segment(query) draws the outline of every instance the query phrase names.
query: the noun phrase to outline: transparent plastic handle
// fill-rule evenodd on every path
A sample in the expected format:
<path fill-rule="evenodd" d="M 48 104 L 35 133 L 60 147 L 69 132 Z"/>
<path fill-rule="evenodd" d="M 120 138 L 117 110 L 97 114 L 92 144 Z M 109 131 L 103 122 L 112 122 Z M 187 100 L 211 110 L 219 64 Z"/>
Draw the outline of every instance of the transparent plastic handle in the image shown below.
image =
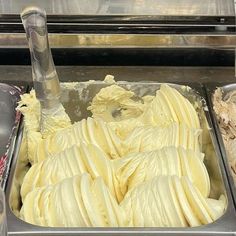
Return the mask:
<path fill-rule="evenodd" d="M 7 234 L 7 228 L 6 213 L 6 209 L 5 196 L 4 192 L 0 186 L 0 235 L 2 236 L 6 236 Z"/>
<path fill-rule="evenodd" d="M 36 91 L 36 96 L 40 101 L 43 108 L 51 108 L 57 104 L 58 104 L 60 96 L 60 86 L 58 76 L 54 64 L 51 52 L 49 45 L 47 29 L 47 24 L 46 13 L 44 10 L 37 7 L 26 7 L 21 14 L 22 22 L 25 29 L 26 35 L 28 42 L 30 51 L 32 67 L 32 73 L 35 91 Z"/>

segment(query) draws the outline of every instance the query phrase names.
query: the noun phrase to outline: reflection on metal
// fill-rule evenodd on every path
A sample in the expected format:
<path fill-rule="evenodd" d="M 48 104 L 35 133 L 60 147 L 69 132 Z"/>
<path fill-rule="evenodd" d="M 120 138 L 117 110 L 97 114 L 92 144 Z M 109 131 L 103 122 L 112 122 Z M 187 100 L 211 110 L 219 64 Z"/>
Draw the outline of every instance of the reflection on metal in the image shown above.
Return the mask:
<path fill-rule="evenodd" d="M 230 16 L 234 15 L 234 0 L 163 0 L 90 0 L 42 0 L 0 0 L 0 14 L 19 14 L 24 7 L 28 5 L 36 5 L 45 8 L 48 15 L 97 15 L 167 15 L 187 15 L 204 16 L 208 15 L 215 16 Z"/>
<path fill-rule="evenodd" d="M 232 48 L 236 47 L 236 35 L 216 35 L 212 36 L 206 35 L 152 35 L 122 34 L 111 34 L 107 35 L 99 34 L 49 34 L 49 38 L 50 44 L 52 48 L 93 48 L 91 47 L 100 48 L 110 48 L 125 47 L 129 48 L 136 47 L 148 48 L 165 47 L 209 47 Z M 24 48 L 28 47 L 26 41 L 25 34 L 21 33 L 10 34 L 6 33 L 4 34 L 0 34 L 0 48 Z"/>

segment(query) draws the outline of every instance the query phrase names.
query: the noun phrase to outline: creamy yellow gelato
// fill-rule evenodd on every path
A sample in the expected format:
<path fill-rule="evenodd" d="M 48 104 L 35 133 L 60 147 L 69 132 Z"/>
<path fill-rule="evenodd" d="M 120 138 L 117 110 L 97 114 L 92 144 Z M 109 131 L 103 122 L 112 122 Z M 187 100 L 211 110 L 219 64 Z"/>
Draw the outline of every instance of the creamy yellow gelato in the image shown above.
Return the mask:
<path fill-rule="evenodd" d="M 114 110 L 120 109 L 122 115 L 118 116 L 119 120 L 130 118 L 136 118 L 140 123 L 148 125 L 162 126 L 175 122 L 179 124 L 183 123 L 192 128 L 200 129 L 200 125 L 197 113 L 191 103 L 185 98 L 176 90 L 172 88 L 165 84 L 162 84 L 160 90 L 156 91 L 156 96 L 145 96 L 142 98 L 143 104 L 140 100 L 132 99 L 136 96 L 133 91 L 129 91 L 117 85 L 112 85 L 108 87 L 102 88 L 98 94 L 94 98 L 91 105 L 88 109 L 92 111 L 94 118 L 102 118 L 103 121 L 110 122 L 118 120 L 111 115 Z"/>
<path fill-rule="evenodd" d="M 92 116 L 70 125 L 68 116 L 64 119 L 48 118 L 42 130 L 40 126 L 40 106 L 33 91 L 29 94 L 23 95 L 19 108 L 24 115 L 25 126 L 23 147 L 21 151 L 25 164 L 31 163 L 31 167 L 24 177 L 21 189 L 21 195 L 23 204 L 20 214 L 22 219 L 30 223 L 43 226 L 105 226 L 109 227 L 118 226 L 174 226 L 178 227 L 193 226 L 210 223 L 222 215 L 227 202 L 223 195 L 219 200 L 209 198 L 210 192 L 210 182 L 207 170 L 204 164 L 204 155 L 201 148 L 202 131 L 197 113 L 193 105 L 175 89 L 163 83 L 154 96 L 150 95 L 137 99 L 137 95 L 117 84 L 110 77 L 106 79 L 109 83 L 96 94 L 88 108 L 92 112 Z M 114 112 L 119 111 L 114 117 Z"/>
<path fill-rule="evenodd" d="M 43 226 L 53 226 L 76 227 L 101 226 L 108 227 L 127 226 L 128 220 L 124 211 L 118 204 L 114 198 L 110 193 L 101 176 L 93 180 L 91 178 L 88 174 L 83 174 L 83 175 L 65 179 L 56 185 L 43 188 L 38 188 L 31 192 L 27 195 L 23 206 L 21 210 L 21 215 L 24 220 L 30 223 Z"/>
<path fill-rule="evenodd" d="M 40 117 L 40 112 L 34 108 L 35 101 L 31 104 L 27 110 L 24 106 L 21 110 L 29 122 L 27 125 L 28 147 L 32 150 L 28 150 L 28 156 L 29 160 L 32 164 L 42 160 L 49 156 L 60 152 L 73 145 L 81 142 L 92 143 L 100 147 L 113 159 L 125 155 L 130 152 L 127 149 L 133 152 L 151 150 L 151 149 L 138 150 L 137 145 L 142 146 L 143 141 L 145 143 L 155 142 L 159 143 L 159 146 L 154 146 L 155 149 L 165 146 L 165 141 L 170 145 L 182 145 L 187 148 L 189 147 L 198 149 L 199 137 L 201 131 L 198 117 L 196 112 L 191 103 L 178 92 L 164 84 L 157 92 L 155 97 L 146 104 L 142 104 L 145 108 L 140 110 L 141 114 L 132 111 L 140 106 L 140 102 L 136 102 L 132 101 L 133 107 L 126 107 L 125 113 L 132 113 L 132 118 L 123 117 L 121 122 L 112 121 L 106 122 L 107 115 L 94 113 L 95 118 L 90 118 L 83 120 L 63 129 L 63 127 L 67 127 L 67 123 L 57 122 L 57 131 L 53 130 L 52 134 L 43 139 L 38 131 L 39 127 L 32 129 L 30 128 L 30 112 L 27 111 L 35 110 L 35 117 Z M 90 109 L 94 111 L 91 107 L 96 107 L 99 96 L 102 104 L 107 103 L 104 108 L 109 114 L 110 110 L 109 105 L 113 103 L 112 94 L 116 95 L 118 90 L 113 88 L 118 85 L 112 85 L 101 90 L 93 100 Z M 120 88 L 123 92 L 117 99 L 119 102 L 116 109 L 123 104 L 123 95 L 131 92 L 124 89 Z M 28 95 L 22 98 L 22 104 L 28 105 Z M 135 140 L 136 142 L 135 147 L 129 147 Z M 153 140 L 153 136 L 156 136 L 158 140 Z M 132 99 L 126 98 L 126 103 Z M 167 126 L 171 131 L 165 131 Z M 104 93 L 104 89 L 111 91 Z M 163 137 L 159 135 L 157 133 L 163 133 Z M 32 95 L 31 100 L 36 99 Z M 105 97 L 99 95 L 103 93 Z M 168 140 L 172 139 L 169 144 Z M 151 148 L 152 144 L 147 148 Z M 184 143 L 177 143 L 179 141 Z"/>
<path fill-rule="evenodd" d="M 176 227 L 199 226 L 199 225 L 211 223 L 217 219 L 223 214 L 226 202 L 226 198 L 222 195 L 219 200 L 212 199 L 203 197 L 199 191 L 186 176 L 181 178 L 174 176 L 162 176 L 156 177 L 149 181 L 138 186 L 126 194 L 125 198 L 120 205 L 128 215 L 128 219 L 130 220 L 129 225 L 144 227 L 152 227 L 156 226 L 163 227 Z"/>
<path fill-rule="evenodd" d="M 203 196 L 187 177 L 180 178 L 176 176 L 163 176 L 155 177 L 148 181 L 139 185 L 128 192 L 122 202 L 118 204 L 101 177 L 93 179 L 87 174 L 65 179 L 58 184 L 33 190 L 27 195 L 21 210 L 22 219 L 30 223 L 43 226 L 72 227 L 86 227 L 90 226 L 105 227 L 115 227 L 119 226 L 128 227 L 134 226 L 143 227 L 179 227 L 196 226 L 213 222 L 221 216 L 224 210 L 226 200 L 223 195 L 219 200 L 213 200 Z"/>
<path fill-rule="evenodd" d="M 89 144 L 94 144 L 103 150 L 107 155 L 109 159 L 116 159 L 133 152 L 140 152 L 153 150 L 167 146 L 183 146 L 184 148 L 188 148 L 199 151 L 199 141 L 200 129 L 190 129 L 184 124 L 171 123 L 167 126 L 158 126 L 144 125 L 133 128 L 128 135 L 124 138 L 117 134 L 116 130 L 112 129 L 109 123 L 107 123 L 100 119 L 87 118 L 79 122 L 68 128 L 60 130 L 45 139 L 37 139 L 36 133 L 29 137 L 28 142 L 29 147 L 33 147 L 29 151 L 29 161 L 33 164 L 48 158 L 49 156 L 57 154 L 67 149 L 76 144 L 79 144 L 83 142 Z"/>
<path fill-rule="evenodd" d="M 21 194 L 23 202 L 27 194 L 35 188 L 56 184 L 64 179 L 77 175 L 88 173 L 94 178 L 101 176 L 113 195 L 120 202 L 128 191 L 140 184 L 156 176 L 163 175 L 167 175 L 187 176 L 195 185 L 204 197 L 208 197 L 210 190 L 210 183 L 208 174 L 203 161 L 203 154 L 199 152 L 195 152 L 190 149 L 187 150 L 180 146 L 177 148 L 173 146 L 166 147 L 152 151 L 147 152 L 133 153 L 116 160 L 109 160 L 106 154 L 96 146 L 91 144 L 87 145 L 82 143 L 81 145 L 75 145 L 59 154 L 33 165 L 27 173 L 24 179 L 21 189 Z"/>
<path fill-rule="evenodd" d="M 32 131 L 39 132 L 44 137 L 46 137 L 51 134 L 60 129 L 63 128 L 71 126 L 71 122 L 69 117 L 65 112 L 65 111 L 64 107 L 60 104 L 56 107 L 50 110 L 41 110 L 40 106 L 40 102 L 36 99 L 35 91 L 33 89 L 29 94 L 25 94 L 21 95 L 21 101 L 20 101 L 17 109 L 19 109 L 24 115 L 24 128 L 25 132 L 34 132 Z M 42 125 L 41 120 L 44 120 L 43 124 Z M 31 137 L 31 134 L 27 135 Z"/>

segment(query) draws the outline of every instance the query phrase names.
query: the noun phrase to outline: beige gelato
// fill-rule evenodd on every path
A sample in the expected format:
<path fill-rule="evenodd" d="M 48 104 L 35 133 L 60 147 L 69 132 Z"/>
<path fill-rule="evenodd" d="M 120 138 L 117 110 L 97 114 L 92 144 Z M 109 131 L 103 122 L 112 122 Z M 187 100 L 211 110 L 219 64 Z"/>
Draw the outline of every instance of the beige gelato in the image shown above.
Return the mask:
<path fill-rule="evenodd" d="M 40 106 L 33 91 L 29 94 L 23 95 L 19 108 L 24 115 L 25 129 L 21 152 L 25 165 L 31 165 L 23 180 L 20 190 L 23 204 L 20 214 L 21 218 L 30 223 L 43 226 L 77 227 L 88 226 L 143 226 L 178 227 L 195 226 L 212 222 L 223 214 L 226 204 L 224 196 L 219 199 L 213 199 L 209 198 L 211 187 L 208 173 L 204 163 L 204 156 L 201 149 L 202 131 L 197 113 L 193 105 L 175 89 L 163 83 L 154 96 L 145 96 L 137 99 L 137 95 L 115 83 L 111 76 L 106 78 L 107 86 L 99 91 L 93 99 L 88 109 L 92 112 L 93 116 L 71 124 L 66 116 L 65 120 L 48 117 L 48 127 L 46 122 L 46 131 L 40 129 Z M 114 117 L 114 111 L 119 111 L 118 115 Z"/>
<path fill-rule="evenodd" d="M 213 96 L 213 100 L 214 110 L 216 114 L 219 126 L 223 139 L 223 140 L 227 154 L 228 160 L 231 170 L 231 172 L 235 182 L 236 184 L 236 92 L 234 91 L 228 94 L 224 97 L 222 92 L 220 88 L 218 88 L 215 92 Z"/>

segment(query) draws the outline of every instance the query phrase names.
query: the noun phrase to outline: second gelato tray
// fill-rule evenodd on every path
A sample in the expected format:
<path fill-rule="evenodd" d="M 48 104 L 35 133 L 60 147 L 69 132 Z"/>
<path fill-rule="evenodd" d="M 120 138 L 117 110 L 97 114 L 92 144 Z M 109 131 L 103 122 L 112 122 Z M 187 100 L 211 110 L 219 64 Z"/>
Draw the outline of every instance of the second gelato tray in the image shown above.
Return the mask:
<path fill-rule="evenodd" d="M 236 107 L 235 103 L 236 99 L 235 98 L 236 84 L 232 84 L 220 85 L 214 84 L 208 87 L 209 102 L 212 108 L 212 115 L 217 134 L 218 139 L 227 172 L 235 204 L 236 204 L 236 190 L 235 186 L 236 182 L 236 165 L 235 167 L 236 154 L 235 150 L 236 144 L 236 137 L 235 139 L 236 131 L 236 118 L 235 111 Z"/>
<path fill-rule="evenodd" d="M 8 219 L 11 223 L 10 235 L 27 235 L 103 234 L 111 233 L 116 234 L 156 233 L 163 234 L 189 234 L 197 233 L 217 235 L 227 234 L 236 230 L 235 221 L 236 214 L 218 146 L 201 86 L 193 85 L 193 89 L 183 85 L 148 82 L 115 82 L 109 75 L 105 81 L 92 81 L 77 83 L 62 83 L 62 103 L 71 121 L 60 119 L 48 119 L 40 133 L 40 111 L 38 102 L 33 91 L 23 96 L 19 108 L 24 115 L 24 124 L 18 139 L 18 147 L 15 151 L 14 163 L 10 175 L 10 181 L 7 189 Z"/>
<path fill-rule="evenodd" d="M 12 153 L 14 149 L 15 144 L 15 140 L 17 133 L 21 115 L 20 112 L 15 110 L 15 109 L 20 98 L 20 95 L 23 91 L 23 87 L 12 86 L 4 83 L 0 83 L 0 184 L 3 189 L 5 189 L 8 176 L 12 157 Z"/>

